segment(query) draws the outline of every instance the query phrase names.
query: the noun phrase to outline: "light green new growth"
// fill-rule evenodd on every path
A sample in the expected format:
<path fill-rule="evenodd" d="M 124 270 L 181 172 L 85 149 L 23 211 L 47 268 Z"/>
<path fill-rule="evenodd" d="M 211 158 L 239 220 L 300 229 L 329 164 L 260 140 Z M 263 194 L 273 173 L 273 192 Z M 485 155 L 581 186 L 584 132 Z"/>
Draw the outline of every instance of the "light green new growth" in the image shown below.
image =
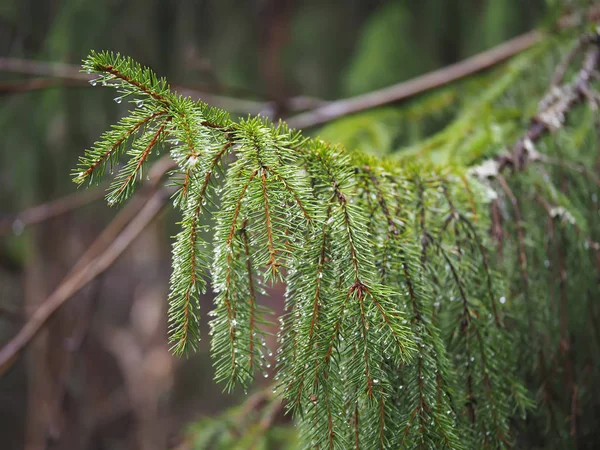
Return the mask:
<path fill-rule="evenodd" d="M 554 239 L 569 239 L 580 252 L 593 227 L 578 194 L 566 195 L 552 183 L 548 167 L 514 174 L 513 192 L 537 191 L 537 207 L 522 210 L 501 173 L 500 162 L 482 159 L 493 155 L 494 137 L 516 139 L 520 134 L 514 117 L 480 124 L 485 101 L 475 105 L 439 134 L 404 155 L 382 158 L 341 148 L 259 118 L 232 120 L 226 112 L 180 97 L 150 71 L 117 54 L 91 53 L 83 68 L 99 77 L 91 83 L 116 87 L 119 101 L 131 102 L 132 111 L 82 156 L 74 173 L 76 183 L 98 182 L 107 167 L 118 169 L 106 198 L 112 205 L 130 197 L 158 148 L 165 147 L 178 166 L 170 175 L 177 189 L 172 200 L 183 216 L 173 247 L 169 318 L 171 347 L 177 355 L 197 349 L 200 338 L 199 296 L 205 292 L 208 278 L 216 294 L 209 330 L 216 379 L 231 390 L 237 385 L 248 386 L 257 374 L 266 374 L 273 354 L 266 344 L 269 312 L 258 303 L 267 286 L 282 281 L 286 286 L 285 314 L 279 319 L 276 386 L 299 425 L 299 437 L 304 448 L 335 449 L 451 448 L 455 449 L 506 448 L 515 443 L 510 421 L 533 405 L 523 380 L 534 370 L 522 364 L 544 352 L 542 336 L 548 326 L 547 274 L 539 252 L 544 248 L 535 234 L 525 239 L 523 224 L 551 221 Z M 506 69 L 504 85 L 488 88 L 488 107 L 507 101 L 511 81 L 523 75 L 523 62 L 549 53 L 542 45 Z M 585 177 L 576 177 L 559 163 L 561 175 L 578 184 L 586 197 L 599 189 Z M 542 161 L 542 149 L 559 145 L 563 135 L 553 142 L 542 140 L 528 158 Z M 580 283 L 591 285 L 582 272 Z M 512 226 L 510 215 L 521 221 Z M 591 139 L 586 130 L 580 140 Z M 547 162 L 555 161 L 548 150 Z"/>

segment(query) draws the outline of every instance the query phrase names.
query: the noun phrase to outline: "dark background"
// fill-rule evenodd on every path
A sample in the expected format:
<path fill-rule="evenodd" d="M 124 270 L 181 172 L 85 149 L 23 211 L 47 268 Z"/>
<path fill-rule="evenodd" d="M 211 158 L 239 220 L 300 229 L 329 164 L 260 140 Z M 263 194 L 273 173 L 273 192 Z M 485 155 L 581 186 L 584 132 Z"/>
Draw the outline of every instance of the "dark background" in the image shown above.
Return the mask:
<path fill-rule="evenodd" d="M 124 113 L 126 105 L 113 102 L 113 94 L 70 76 L 56 78 L 56 65 L 33 71 L 26 63 L 16 70 L 7 58 L 78 65 L 91 49 L 119 51 L 154 69 L 173 84 L 238 115 L 262 113 L 276 118 L 294 115 L 296 107 L 363 93 L 442 67 L 538 26 L 546 16 L 547 4 L 541 0 L 305 0 L 216 0 L 202 1 L 180 0 L 3 0 L 0 6 L 0 219 L 5 227 L 0 229 L 0 344 L 6 342 L 61 281 L 88 246 L 117 213 L 101 200 L 31 227 L 14 219 L 16 212 L 76 192 L 70 173 L 79 154 Z M 176 231 L 177 214 L 169 210 L 154 221 L 110 269 L 68 301 L 18 358 L 0 369 L 0 448 L 5 449 L 146 449 L 175 447 L 180 443 L 187 424 L 235 403 L 243 393 L 225 395 L 213 382 L 206 337 L 198 354 L 186 360 L 169 356 L 166 317 L 171 237 Z M 277 311 L 281 306 L 277 288 L 266 302 Z M 211 298 L 206 297 L 203 312 L 209 312 Z"/>

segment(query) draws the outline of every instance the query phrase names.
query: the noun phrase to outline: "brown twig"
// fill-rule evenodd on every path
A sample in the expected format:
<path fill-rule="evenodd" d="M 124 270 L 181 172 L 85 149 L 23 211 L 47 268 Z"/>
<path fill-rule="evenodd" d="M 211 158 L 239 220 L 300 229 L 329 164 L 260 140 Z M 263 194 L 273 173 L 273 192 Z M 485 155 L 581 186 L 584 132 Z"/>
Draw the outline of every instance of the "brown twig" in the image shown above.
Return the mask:
<path fill-rule="evenodd" d="M 52 315 L 74 294 L 108 268 L 127 248 L 156 216 L 166 203 L 169 197 L 169 193 L 166 189 L 155 190 L 159 177 L 157 172 L 163 171 L 163 176 L 172 166 L 172 161 L 166 158 L 158 161 L 151 172 L 156 176 L 150 186 L 155 191 L 140 209 L 139 202 L 131 202 L 110 224 L 75 265 L 73 269 L 49 297 L 44 300 L 41 305 L 32 315 L 21 330 L 5 345 L 0 350 L 0 368 L 10 363 L 20 350 L 29 342 Z"/>
<path fill-rule="evenodd" d="M 153 195 L 144 207 L 123 231 L 116 238 L 104 252 L 67 277 L 50 296 L 46 298 L 20 331 L 5 346 L 0 349 L 0 368 L 9 362 L 29 342 L 52 315 L 74 294 L 100 274 L 107 270 L 111 265 L 127 248 L 155 217 L 162 209 L 168 199 L 168 193 L 164 190 L 160 190 Z"/>
<path fill-rule="evenodd" d="M 98 255 L 113 242 L 120 232 L 136 217 L 147 202 L 147 198 L 142 191 L 138 195 L 134 196 L 129 202 L 112 221 L 102 232 L 79 259 L 71 271 L 70 274 L 87 264 Z M 175 167 L 175 162 L 168 156 L 164 156 L 153 165 L 149 172 L 149 181 L 144 185 L 146 191 L 153 191 L 157 188 L 162 178 L 167 172 Z"/>
<path fill-rule="evenodd" d="M 0 83 L 0 94 L 21 93 L 59 87 L 86 87 L 90 81 L 95 78 L 95 74 L 89 74 L 80 71 L 80 66 L 72 64 L 57 63 L 16 58 L 0 57 L 0 72 L 14 73 L 35 76 L 36 78 Z M 198 86 L 192 87 L 177 85 L 172 87 L 180 94 L 199 100 L 234 113 L 245 114 L 272 116 L 277 107 L 274 101 L 260 101 L 215 94 L 215 86 Z M 328 103 L 320 99 L 304 96 L 298 96 L 283 100 L 283 104 L 286 110 L 296 112 L 323 106 Z"/>
<path fill-rule="evenodd" d="M 69 195 L 52 201 L 28 208 L 16 214 L 0 220 L 0 237 L 11 232 L 20 233 L 25 227 L 37 224 L 80 208 L 103 198 L 104 194 L 104 190 L 100 188 L 73 193 Z"/>
<path fill-rule="evenodd" d="M 33 92 L 52 88 L 65 87 L 86 87 L 85 82 L 80 80 L 64 80 L 52 78 L 40 77 L 21 80 L 2 82 L 0 84 L 0 94 L 11 94 Z"/>
<path fill-rule="evenodd" d="M 440 87 L 490 68 L 530 48 L 536 44 L 544 37 L 544 33 L 539 31 L 530 31 L 483 52 L 459 62 L 400 83 L 368 93 L 354 97 L 333 102 L 316 109 L 291 117 L 286 120 L 290 127 L 300 129 L 311 128 L 328 122 L 343 116 L 401 101 Z M 560 29 L 571 28 L 580 24 L 582 18 L 576 14 L 562 16 L 557 22 L 555 28 Z M 600 21 L 600 8 L 597 4 L 588 8 L 585 14 L 585 20 L 592 22 Z"/>
<path fill-rule="evenodd" d="M 343 116 L 400 101 L 448 84 L 496 65 L 529 48 L 541 40 L 543 33 L 536 31 L 531 31 L 508 41 L 498 46 L 457 63 L 398 84 L 354 97 L 337 101 L 305 113 L 287 119 L 288 125 L 293 128 L 305 129 L 317 126 Z"/>

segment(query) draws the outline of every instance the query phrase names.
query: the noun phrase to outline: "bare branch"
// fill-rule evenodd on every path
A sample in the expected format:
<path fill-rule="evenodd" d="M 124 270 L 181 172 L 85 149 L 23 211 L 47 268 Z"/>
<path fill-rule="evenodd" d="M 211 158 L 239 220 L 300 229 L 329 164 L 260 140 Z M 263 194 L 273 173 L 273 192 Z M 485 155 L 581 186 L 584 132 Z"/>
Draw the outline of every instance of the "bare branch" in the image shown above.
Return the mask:
<path fill-rule="evenodd" d="M 96 75 L 84 73 L 78 65 L 31 60 L 18 58 L 0 57 L 0 72 L 16 73 L 35 76 L 37 78 L 0 83 L 0 94 L 17 93 L 34 91 L 57 87 L 85 87 Z M 261 115 L 269 117 L 273 116 L 276 108 L 275 102 L 269 101 L 261 101 L 214 94 L 215 86 L 193 87 L 180 86 L 172 86 L 178 93 L 196 100 L 201 100 L 207 103 L 234 113 L 257 115 Z M 317 98 L 305 96 L 297 96 L 284 100 L 285 110 L 296 112 L 323 106 L 326 102 Z"/>
<path fill-rule="evenodd" d="M 44 301 L 14 338 L 7 343 L 0 351 L 0 368 L 9 362 L 29 342 L 52 315 L 73 295 L 99 275 L 109 268 L 112 263 L 117 259 L 156 216 L 162 209 L 168 199 L 168 193 L 163 189 L 154 194 L 139 213 L 102 254 L 95 258 L 67 277 L 48 298 Z"/>
<path fill-rule="evenodd" d="M 311 111 L 287 119 L 288 125 L 293 128 L 306 129 L 320 125 L 340 117 L 403 100 L 450 83 L 496 65 L 529 48 L 541 40 L 542 34 L 537 31 L 531 31 L 465 60 L 407 81 L 368 93 L 347 99 L 336 101 Z"/>
<path fill-rule="evenodd" d="M 169 198 L 170 191 L 166 189 L 155 190 L 158 182 L 162 176 L 171 168 L 173 163 L 169 158 L 165 157 L 157 162 L 151 171 L 154 175 L 150 187 L 154 192 L 150 198 L 140 207 L 139 202 L 132 201 L 107 227 L 75 265 L 73 269 L 49 297 L 45 299 L 14 338 L 0 349 L 0 369 L 11 362 L 20 350 L 24 348 L 51 316 L 74 294 L 110 267 L 113 262 L 118 258 L 157 215 L 162 209 Z M 139 195 L 137 199 L 143 198 Z"/>
<path fill-rule="evenodd" d="M 104 197 L 104 189 L 100 188 L 78 192 L 35 206 L 26 209 L 14 215 L 10 215 L 6 218 L 0 220 L 0 236 L 14 232 L 18 233 L 25 227 L 37 224 L 88 205 Z"/>

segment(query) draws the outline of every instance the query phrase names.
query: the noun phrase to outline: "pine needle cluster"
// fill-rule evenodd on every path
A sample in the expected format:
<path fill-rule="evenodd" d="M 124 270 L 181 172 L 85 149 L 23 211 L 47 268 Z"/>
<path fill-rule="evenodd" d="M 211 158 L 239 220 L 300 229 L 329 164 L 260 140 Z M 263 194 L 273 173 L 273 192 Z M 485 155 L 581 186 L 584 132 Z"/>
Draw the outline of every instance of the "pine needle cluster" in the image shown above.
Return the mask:
<path fill-rule="evenodd" d="M 590 152 L 564 154 L 559 148 L 592 148 L 595 111 L 581 107 L 573 114 L 586 124 L 577 133 L 560 131 L 567 123 L 548 124 L 534 137 L 531 126 L 510 155 L 486 159 L 500 154 L 493 139 L 500 133 L 503 142 L 519 133 L 508 121 L 482 125 L 476 121 L 486 107 L 515 101 L 506 93 L 532 60 L 550 52 L 542 45 L 511 66 L 463 115 L 434 137 L 399 155 L 379 157 L 347 150 L 259 117 L 234 120 L 224 111 L 178 96 L 155 73 L 116 53 L 91 53 L 83 69 L 99 76 L 91 83 L 112 86 L 118 91 L 117 102 L 130 101 L 131 112 L 83 154 L 74 173 L 76 183 L 97 182 L 108 168 L 118 168 L 106 198 L 111 205 L 131 197 L 148 164 L 163 147 L 178 164 L 171 177 L 178 190 L 172 200 L 183 216 L 173 246 L 169 318 L 172 352 L 181 355 L 197 349 L 200 338 L 199 296 L 206 291 L 208 280 L 216 294 L 209 324 L 216 379 L 229 390 L 250 384 L 256 375 L 265 373 L 276 352 L 276 390 L 299 426 L 299 438 L 304 448 L 335 449 L 395 449 L 402 448 L 453 449 L 508 448 L 517 442 L 512 421 L 533 408 L 536 391 L 528 382 L 536 368 L 529 361 L 546 361 L 553 340 L 564 349 L 579 332 L 575 317 L 585 317 L 585 302 L 567 296 L 578 285 L 597 293 L 597 282 L 587 267 L 568 278 L 566 268 L 579 259 L 593 269 L 598 251 L 593 229 L 597 214 L 587 212 L 591 197 L 597 212 L 598 179 L 578 165 Z M 280 319 L 277 350 L 266 347 L 269 313 L 258 301 L 269 285 L 285 282 L 285 313 Z M 581 101 L 581 92 L 565 107 L 559 100 L 583 86 L 575 73 L 572 84 L 559 82 L 562 93 L 552 105 L 559 118 Z M 550 380 L 542 380 L 542 402 L 554 402 Z M 568 300 L 570 312 L 558 320 L 552 309 L 565 307 Z M 526 234 L 525 225 L 540 227 L 548 232 Z M 502 174 L 508 165 L 513 171 L 509 184 Z M 555 184 L 557 179 L 569 183 L 568 193 Z M 542 139 L 552 126 L 557 138 Z M 533 195 L 531 209 L 519 206 Z M 567 358 L 567 350 L 553 353 L 555 358 Z M 550 111 L 545 103 L 539 112 Z"/>

